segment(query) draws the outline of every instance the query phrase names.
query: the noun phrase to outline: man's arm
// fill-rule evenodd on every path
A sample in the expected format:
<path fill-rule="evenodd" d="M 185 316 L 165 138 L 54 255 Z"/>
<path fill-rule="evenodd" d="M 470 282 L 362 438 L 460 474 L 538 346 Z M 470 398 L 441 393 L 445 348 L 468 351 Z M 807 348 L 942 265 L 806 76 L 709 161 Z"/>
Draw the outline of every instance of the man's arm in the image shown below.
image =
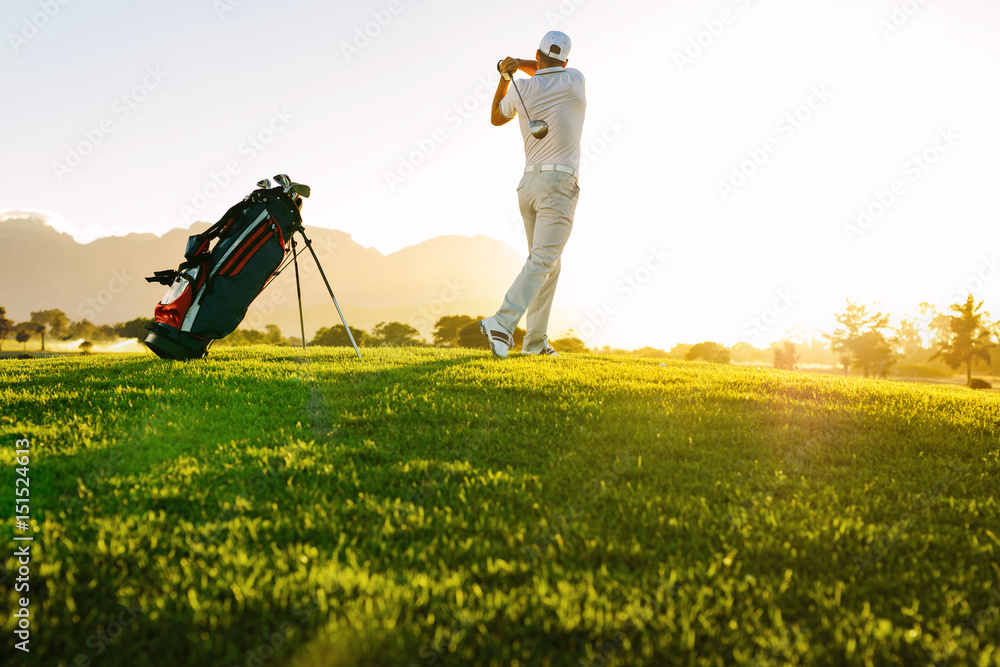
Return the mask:
<path fill-rule="evenodd" d="M 518 69 L 533 77 L 538 69 L 538 62 L 535 60 L 528 60 L 518 59 Z"/>
<path fill-rule="evenodd" d="M 500 103 L 507 94 L 509 86 L 509 81 L 505 79 L 501 76 L 493 102 L 491 112 L 491 123 L 495 126 L 502 126 L 511 120 L 504 115 L 500 109 Z"/>
<path fill-rule="evenodd" d="M 504 79 L 502 75 L 491 108 L 491 123 L 495 126 L 501 126 L 512 120 L 504 115 L 500 109 L 500 102 L 507 94 L 510 80 Z M 508 73 L 512 76 L 517 70 L 521 70 L 530 76 L 534 76 L 538 68 L 538 63 L 534 60 L 528 60 L 518 59 L 507 57 L 499 65 L 499 71 Z"/>

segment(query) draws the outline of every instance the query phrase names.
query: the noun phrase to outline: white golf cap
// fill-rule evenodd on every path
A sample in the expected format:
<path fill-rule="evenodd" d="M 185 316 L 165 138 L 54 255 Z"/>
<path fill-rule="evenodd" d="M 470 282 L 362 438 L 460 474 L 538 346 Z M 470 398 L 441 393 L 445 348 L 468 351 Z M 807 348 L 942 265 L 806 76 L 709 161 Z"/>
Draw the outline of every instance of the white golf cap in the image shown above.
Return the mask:
<path fill-rule="evenodd" d="M 568 59 L 571 47 L 571 41 L 568 35 L 559 31 L 550 31 L 544 35 L 539 46 L 539 50 L 548 57 L 564 62 Z M 554 53 L 552 47 L 557 47 Z"/>

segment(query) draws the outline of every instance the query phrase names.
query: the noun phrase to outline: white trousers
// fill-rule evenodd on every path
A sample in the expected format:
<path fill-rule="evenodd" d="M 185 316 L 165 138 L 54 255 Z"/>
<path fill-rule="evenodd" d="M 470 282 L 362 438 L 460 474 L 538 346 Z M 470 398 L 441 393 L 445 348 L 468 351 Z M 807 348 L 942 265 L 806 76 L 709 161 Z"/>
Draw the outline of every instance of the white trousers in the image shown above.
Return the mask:
<path fill-rule="evenodd" d="M 570 235 L 580 190 L 576 178 L 569 174 L 553 171 L 540 173 L 525 173 L 518 187 L 518 198 L 530 254 L 524 266 L 505 296 L 503 305 L 494 317 L 507 331 L 513 333 L 522 317 L 526 316 L 526 334 L 522 347 L 522 353 L 537 353 L 547 345 L 547 329 L 554 295 L 561 267 L 561 255 Z"/>

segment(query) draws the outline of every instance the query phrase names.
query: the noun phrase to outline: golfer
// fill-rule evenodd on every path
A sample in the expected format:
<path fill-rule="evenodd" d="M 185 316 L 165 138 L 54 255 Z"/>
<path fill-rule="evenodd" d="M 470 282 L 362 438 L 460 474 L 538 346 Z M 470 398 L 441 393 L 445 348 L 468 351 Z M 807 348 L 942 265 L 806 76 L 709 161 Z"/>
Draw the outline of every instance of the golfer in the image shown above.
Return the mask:
<path fill-rule="evenodd" d="M 480 326 L 495 356 L 505 358 L 513 345 L 513 333 L 525 314 L 527 333 L 522 346 L 522 354 L 556 355 L 548 340 L 547 331 L 553 297 L 561 268 L 560 257 L 571 232 L 579 193 L 578 181 L 581 150 L 580 145 L 586 105 L 584 76 L 578 70 L 566 68 L 571 47 L 571 39 L 562 32 L 552 31 L 544 35 L 534 61 L 506 57 L 497 68 L 512 77 L 518 69 L 533 77 L 516 84 L 516 90 L 507 91 L 511 82 L 501 77 L 492 106 L 491 123 L 499 127 L 518 116 L 525 149 L 526 167 L 517 189 L 520 212 L 523 218 L 530 255 L 505 296 L 503 304 L 496 314 L 481 321 Z M 538 132 L 538 120 L 548 124 L 548 132 Z M 529 117 L 534 123 L 536 137 L 529 130 Z"/>

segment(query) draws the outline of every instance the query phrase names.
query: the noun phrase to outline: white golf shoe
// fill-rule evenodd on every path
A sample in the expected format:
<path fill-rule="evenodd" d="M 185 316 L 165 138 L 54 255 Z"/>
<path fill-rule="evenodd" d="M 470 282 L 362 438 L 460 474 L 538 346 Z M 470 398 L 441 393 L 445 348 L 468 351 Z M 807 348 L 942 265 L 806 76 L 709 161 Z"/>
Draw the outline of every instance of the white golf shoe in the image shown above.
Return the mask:
<path fill-rule="evenodd" d="M 480 321 L 480 328 L 482 333 L 486 337 L 493 355 L 500 358 L 507 358 L 509 350 L 513 347 L 513 339 L 510 333 L 491 316 L 485 319 Z"/>
<path fill-rule="evenodd" d="M 533 352 L 526 352 L 522 351 L 522 353 L 531 356 L 559 356 L 557 351 L 553 348 L 546 335 L 543 339 L 544 344 L 541 349 Z"/>

